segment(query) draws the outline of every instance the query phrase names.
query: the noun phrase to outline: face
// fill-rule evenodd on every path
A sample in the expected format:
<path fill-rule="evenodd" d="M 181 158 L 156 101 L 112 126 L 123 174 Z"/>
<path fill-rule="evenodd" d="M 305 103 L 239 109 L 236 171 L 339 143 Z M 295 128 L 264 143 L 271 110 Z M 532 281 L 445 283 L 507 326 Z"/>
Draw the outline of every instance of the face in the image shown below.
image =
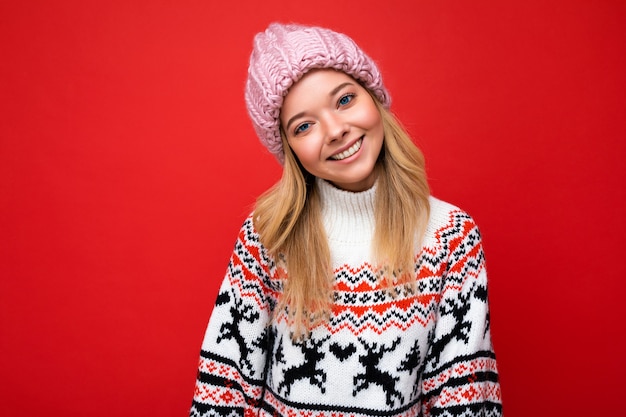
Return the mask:
<path fill-rule="evenodd" d="M 328 69 L 310 71 L 299 81 L 291 87 L 284 101 L 280 116 L 281 126 L 291 148 L 305 169 L 314 176 L 327 180 L 339 188 L 350 191 L 362 191 L 371 188 L 376 179 L 374 168 L 382 146 L 384 134 L 382 118 L 372 98 L 365 89 L 351 77 L 342 72 Z"/>

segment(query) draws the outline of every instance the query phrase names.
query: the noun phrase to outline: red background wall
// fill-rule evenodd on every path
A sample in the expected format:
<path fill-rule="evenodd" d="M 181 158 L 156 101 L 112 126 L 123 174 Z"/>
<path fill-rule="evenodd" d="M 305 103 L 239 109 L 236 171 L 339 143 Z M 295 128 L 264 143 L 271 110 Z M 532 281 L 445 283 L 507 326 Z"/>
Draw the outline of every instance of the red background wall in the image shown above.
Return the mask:
<path fill-rule="evenodd" d="M 279 178 L 280 167 L 258 142 L 245 112 L 243 90 L 253 35 L 275 20 L 324 25 L 350 34 L 380 65 L 394 100 L 393 107 L 426 154 L 433 193 L 470 211 L 483 231 L 490 279 L 493 326 L 507 416 L 610 415 L 623 408 L 624 330 L 626 99 L 626 3 L 622 1 L 354 1 L 123 1 L 1 2 L 0 15 L 0 414 L 63 416 L 185 416 L 191 401 L 200 343 L 238 229 L 257 195 Z"/>

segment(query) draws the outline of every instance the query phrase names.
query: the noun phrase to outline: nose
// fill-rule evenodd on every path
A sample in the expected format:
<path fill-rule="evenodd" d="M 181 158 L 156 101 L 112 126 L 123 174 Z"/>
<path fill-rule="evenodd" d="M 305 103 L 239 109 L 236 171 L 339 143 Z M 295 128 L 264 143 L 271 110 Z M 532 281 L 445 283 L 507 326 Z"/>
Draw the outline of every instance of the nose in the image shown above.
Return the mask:
<path fill-rule="evenodd" d="M 325 130 L 325 138 L 327 143 L 342 139 L 349 129 L 349 127 L 345 120 L 339 115 L 331 112 L 326 115 L 323 121 L 324 126 Z"/>

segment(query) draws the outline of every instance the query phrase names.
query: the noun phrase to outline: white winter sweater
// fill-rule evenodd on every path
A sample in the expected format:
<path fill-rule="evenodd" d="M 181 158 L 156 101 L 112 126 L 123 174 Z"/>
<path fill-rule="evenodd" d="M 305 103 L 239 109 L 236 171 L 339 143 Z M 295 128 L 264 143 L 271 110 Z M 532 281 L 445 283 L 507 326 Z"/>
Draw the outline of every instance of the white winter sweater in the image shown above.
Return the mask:
<path fill-rule="evenodd" d="M 495 358 L 490 337 L 486 274 L 480 234 L 473 220 L 459 208 L 430 197 L 431 212 L 424 241 L 416 256 L 417 293 L 399 288 L 398 295 L 393 296 L 381 286 L 373 269 L 371 247 L 374 225 L 374 198 L 376 187 L 361 193 L 342 191 L 319 179 L 323 221 L 328 238 L 334 272 L 335 303 L 330 320 L 314 329 L 307 340 L 295 342 L 290 338 L 288 325 L 280 319 L 270 324 L 273 309 L 281 292 L 282 285 L 276 274 L 276 264 L 261 244 L 250 215 L 243 225 L 204 338 L 191 416 L 449 416 L 501 416 L 501 397 Z"/>

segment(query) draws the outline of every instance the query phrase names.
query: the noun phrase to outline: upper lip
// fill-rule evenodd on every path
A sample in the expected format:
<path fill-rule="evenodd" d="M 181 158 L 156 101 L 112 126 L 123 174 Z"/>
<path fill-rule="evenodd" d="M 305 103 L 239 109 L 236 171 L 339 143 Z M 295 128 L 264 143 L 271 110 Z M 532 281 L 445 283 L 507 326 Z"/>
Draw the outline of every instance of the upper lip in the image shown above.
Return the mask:
<path fill-rule="evenodd" d="M 339 154 L 347 150 L 360 140 L 363 139 L 364 135 L 362 135 L 353 140 L 352 140 L 342 147 L 332 152 L 328 159 L 330 159 L 334 156 Z"/>

